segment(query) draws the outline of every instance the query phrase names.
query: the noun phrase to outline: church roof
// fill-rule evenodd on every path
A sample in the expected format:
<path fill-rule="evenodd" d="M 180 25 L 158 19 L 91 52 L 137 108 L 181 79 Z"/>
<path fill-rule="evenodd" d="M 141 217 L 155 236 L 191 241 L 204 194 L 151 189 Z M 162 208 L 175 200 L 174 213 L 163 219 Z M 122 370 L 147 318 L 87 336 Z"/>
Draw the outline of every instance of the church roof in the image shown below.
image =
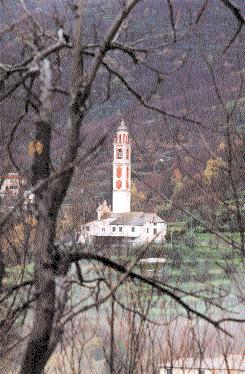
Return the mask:
<path fill-rule="evenodd" d="M 118 128 L 118 131 L 125 130 L 127 131 L 127 128 L 125 124 L 124 119 L 122 119 L 121 123 Z"/>
<path fill-rule="evenodd" d="M 142 226 L 148 223 L 162 223 L 164 222 L 160 217 L 153 213 L 137 212 L 128 212 L 126 213 L 112 213 L 110 217 L 114 218 L 116 219 L 112 221 L 111 220 L 110 225 L 127 225 Z"/>
<path fill-rule="evenodd" d="M 97 220 L 91 221 L 84 224 L 89 226 L 94 224 L 103 226 L 108 225 L 119 225 L 142 226 L 148 223 L 165 223 L 165 221 L 159 217 L 159 216 L 154 213 L 136 212 L 128 212 L 126 213 L 111 213 L 109 217 L 103 218 L 99 220 Z"/>

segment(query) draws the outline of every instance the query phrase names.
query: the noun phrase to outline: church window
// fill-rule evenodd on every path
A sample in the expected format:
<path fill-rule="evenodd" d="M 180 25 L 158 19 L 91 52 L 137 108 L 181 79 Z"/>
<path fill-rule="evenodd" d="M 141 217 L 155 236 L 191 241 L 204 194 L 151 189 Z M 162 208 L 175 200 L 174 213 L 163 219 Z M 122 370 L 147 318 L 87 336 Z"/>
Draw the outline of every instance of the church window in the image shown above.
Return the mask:
<path fill-rule="evenodd" d="M 149 233 L 149 228 L 148 229 L 147 227 L 146 232 Z"/>
<path fill-rule="evenodd" d="M 129 187 L 129 182 L 130 181 L 126 180 L 126 188 L 128 191 Z"/>
<path fill-rule="evenodd" d="M 173 369 L 171 368 L 167 368 L 167 371 L 166 369 L 167 374 L 173 374 Z"/>
<path fill-rule="evenodd" d="M 121 134 L 119 134 L 119 143 L 121 143 Z"/>
<path fill-rule="evenodd" d="M 122 227 L 119 227 L 119 232 L 122 232 Z"/>
<path fill-rule="evenodd" d="M 118 148 L 117 151 L 117 159 L 122 159 L 123 153 L 122 152 L 122 148 Z"/>
<path fill-rule="evenodd" d="M 135 227 L 132 227 L 131 230 L 133 232 L 135 232 Z"/>
<path fill-rule="evenodd" d="M 126 175 L 128 179 L 129 177 L 129 167 L 127 167 L 126 171 Z"/>
<path fill-rule="evenodd" d="M 121 189 L 122 185 L 122 184 L 121 180 L 117 180 L 116 183 L 116 187 L 117 189 Z"/>
<path fill-rule="evenodd" d="M 129 148 L 127 148 L 126 151 L 126 159 L 129 160 Z"/>
<path fill-rule="evenodd" d="M 112 231 L 115 232 L 116 231 L 116 227 L 112 227 Z"/>
<path fill-rule="evenodd" d="M 121 167 L 117 167 L 116 172 L 118 178 L 121 178 L 122 176 L 122 168 Z"/>
<path fill-rule="evenodd" d="M 89 231 L 90 229 L 90 227 L 88 226 L 86 226 L 86 230 Z"/>
<path fill-rule="evenodd" d="M 154 228 L 154 235 L 157 235 L 157 230 L 158 229 Z"/>

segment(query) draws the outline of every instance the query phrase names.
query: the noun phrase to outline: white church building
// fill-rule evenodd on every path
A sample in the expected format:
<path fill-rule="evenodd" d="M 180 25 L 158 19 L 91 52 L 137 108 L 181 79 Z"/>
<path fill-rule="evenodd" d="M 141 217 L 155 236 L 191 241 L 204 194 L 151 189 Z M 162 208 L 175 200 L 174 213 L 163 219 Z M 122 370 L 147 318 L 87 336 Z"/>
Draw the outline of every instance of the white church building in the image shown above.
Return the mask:
<path fill-rule="evenodd" d="M 1 185 L 0 188 L 0 195 L 1 197 L 10 196 L 18 196 L 22 190 L 26 187 L 27 183 L 26 179 L 18 174 L 19 173 L 8 173 L 8 174 L 4 176 L 0 176 Z"/>
<path fill-rule="evenodd" d="M 84 224 L 81 228 L 81 233 L 78 241 L 82 243 L 107 242 L 111 244 L 118 244 L 137 245 L 149 242 L 160 243 L 165 240 L 166 230 L 167 225 L 159 216 L 153 213 L 135 212 L 131 212 L 130 206 L 131 198 L 131 143 L 127 128 L 122 120 L 114 140 L 113 179 L 113 187 L 112 210 L 105 200 L 97 209 L 98 219 L 94 221 Z"/>

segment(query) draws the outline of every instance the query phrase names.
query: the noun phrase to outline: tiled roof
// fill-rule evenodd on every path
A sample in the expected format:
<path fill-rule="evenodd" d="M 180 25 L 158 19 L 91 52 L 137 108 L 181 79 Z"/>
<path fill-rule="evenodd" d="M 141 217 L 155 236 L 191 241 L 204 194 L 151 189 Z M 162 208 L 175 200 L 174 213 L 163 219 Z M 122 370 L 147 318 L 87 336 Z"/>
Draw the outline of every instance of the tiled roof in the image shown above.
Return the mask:
<path fill-rule="evenodd" d="M 135 212 L 128 212 L 126 213 L 112 213 L 110 217 L 115 218 L 110 224 L 117 225 L 125 225 L 142 226 L 146 224 L 147 223 L 162 223 L 164 222 L 160 217 L 153 213 Z"/>
<path fill-rule="evenodd" d="M 88 222 L 83 226 L 89 226 L 94 224 L 103 226 L 108 225 L 123 225 L 138 226 L 142 226 L 146 224 L 147 223 L 162 223 L 166 222 L 157 215 L 153 213 L 137 212 L 128 212 L 126 213 L 113 213 L 108 217 L 100 220 L 96 220 Z"/>

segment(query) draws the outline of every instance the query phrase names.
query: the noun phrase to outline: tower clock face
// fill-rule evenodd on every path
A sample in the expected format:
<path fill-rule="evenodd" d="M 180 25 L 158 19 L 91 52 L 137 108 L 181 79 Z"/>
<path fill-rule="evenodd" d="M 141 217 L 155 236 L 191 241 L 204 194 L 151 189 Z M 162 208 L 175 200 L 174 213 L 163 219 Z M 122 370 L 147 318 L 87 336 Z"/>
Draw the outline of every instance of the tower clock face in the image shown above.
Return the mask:
<path fill-rule="evenodd" d="M 122 181 L 118 179 L 116 182 L 116 187 L 118 190 L 121 189 L 122 185 Z"/>

